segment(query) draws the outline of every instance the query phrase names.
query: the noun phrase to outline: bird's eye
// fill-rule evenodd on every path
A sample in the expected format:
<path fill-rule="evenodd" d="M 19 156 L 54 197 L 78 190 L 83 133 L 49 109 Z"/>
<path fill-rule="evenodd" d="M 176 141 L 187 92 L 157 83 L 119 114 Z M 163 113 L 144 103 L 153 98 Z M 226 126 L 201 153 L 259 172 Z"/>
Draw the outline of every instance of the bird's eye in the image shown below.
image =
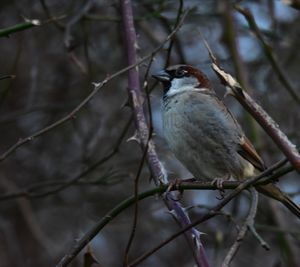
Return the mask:
<path fill-rule="evenodd" d="M 182 78 L 180 77 L 186 76 L 187 72 L 186 70 L 182 69 L 177 69 L 175 73 L 175 77 L 178 78 Z"/>

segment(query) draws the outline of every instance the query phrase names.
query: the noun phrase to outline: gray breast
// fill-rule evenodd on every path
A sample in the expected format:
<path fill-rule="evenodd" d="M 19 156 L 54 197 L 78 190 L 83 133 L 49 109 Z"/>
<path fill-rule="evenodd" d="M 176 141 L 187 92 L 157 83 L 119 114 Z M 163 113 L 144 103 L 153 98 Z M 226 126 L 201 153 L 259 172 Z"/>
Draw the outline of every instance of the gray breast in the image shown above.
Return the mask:
<path fill-rule="evenodd" d="M 232 176 L 235 178 L 241 178 L 246 163 L 237 152 L 237 140 L 242 133 L 240 127 L 234 122 L 230 116 L 219 107 L 217 98 L 207 94 L 193 92 L 189 93 L 185 92 L 184 94 L 178 94 L 164 101 L 163 112 L 163 124 L 165 137 L 168 143 L 170 148 L 176 156 L 196 178 L 204 179 L 225 178 Z"/>

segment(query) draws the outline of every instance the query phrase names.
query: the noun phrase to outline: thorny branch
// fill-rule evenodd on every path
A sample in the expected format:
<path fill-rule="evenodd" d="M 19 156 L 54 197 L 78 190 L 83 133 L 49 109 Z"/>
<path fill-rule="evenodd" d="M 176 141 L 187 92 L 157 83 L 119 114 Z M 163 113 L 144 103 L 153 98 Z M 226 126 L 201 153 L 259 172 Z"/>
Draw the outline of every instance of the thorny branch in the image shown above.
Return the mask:
<path fill-rule="evenodd" d="M 225 181 L 223 185 L 225 189 L 235 189 L 230 193 L 221 202 L 210 211 L 195 222 L 190 224 L 180 231 L 172 236 L 150 252 L 137 259 L 128 266 L 132 266 L 142 261 L 159 249 L 186 231 L 195 226 L 203 221 L 220 214 L 218 211 L 225 206 L 228 202 L 239 194 L 243 190 L 249 186 L 253 185 L 261 179 L 268 176 L 275 171 L 278 167 L 282 165 L 282 162 L 278 162 L 262 173 L 261 174 L 243 182 L 235 181 Z M 70 250 L 61 260 L 58 264 L 57 267 L 67 266 L 76 256 L 106 225 L 127 208 L 135 203 L 136 199 L 136 196 L 131 196 L 119 204 L 109 212 L 100 220 L 82 237 L 76 241 Z M 210 189 L 217 190 L 217 187 L 210 182 L 194 182 L 192 183 L 184 183 L 170 186 L 169 184 L 159 186 L 144 192 L 138 193 L 138 199 L 139 201 L 148 197 L 159 194 L 163 194 L 166 190 L 177 191 L 201 189 Z"/>
<path fill-rule="evenodd" d="M 139 78 L 139 72 L 138 68 L 133 68 L 128 73 L 128 93 L 130 97 L 134 115 L 138 139 L 142 149 L 146 149 L 149 166 L 153 179 L 156 185 L 167 182 L 167 176 L 161 163 L 158 158 L 156 151 L 154 142 L 151 138 L 152 129 L 148 127 L 144 110 L 144 100 L 142 96 Z M 132 8 L 130 0 L 121 0 L 120 3 L 126 44 L 128 64 L 134 64 L 137 59 L 137 42 Z M 201 243 L 200 236 L 196 229 L 192 229 L 185 234 L 185 235 L 193 251 L 194 257 L 197 265 L 205 267 L 209 266 L 204 249 Z M 173 200 L 172 193 L 167 193 L 163 199 L 169 210 L 176 214 L 176 221 L 183 227 L 189 224 L 190 220 L 179 203 Z M 135 209 L 135 216 L 132 230 L 128 244 L 126 248 L 125 255 L 124 266 L 128 266 L 128 255 L 130 246 L 132 242 L 137 220 L 137 203 Z M 176 28 L 180 25 L 183 18 L 185 17 L 184 13 L 180 21 L 182 5 L 181 7 L 175 28 Z M 135 181 L 135 194 L 137 197 L 138 182 L 138 178 Z"/>
<path fill-rule="evenodd" d="M 268 169 L 256 176 L 244 181 L 241 183 L 220 202 L 214 207 L 209 211 L 198 219 L 186 227 L 174 234 L 146 253 L 142 255 L 139 257 L 129 265 L 131 267 L 136 266 L 157 251 L 164 246 L 178 237 L 186 231 L 195 226 L 215 216 L 220 214 L 218 211 L 224 207 L 227 204 L 241 192 L 245 189 L 254 184 L 264 177 L 270 175 L 278 166 L 282 164 L 282 162 L 278 162 L 272 166 Z"/>
<path fill-rule="evenodd" d="M 137 66 L 150 58 L 160 50 L 172 37 L 179 29 L 182 25 L 184 20 L 187 15 L 188 11 L 185 11 L 182 16 L 180 21 L 174 29 L 167 37 L 157 48 L 153 50 L 153 52 L 139 60 L 138 60 L 127 67 L 112 75 L 108 77 L 100 83 L 95 84 L 95 88 L 93 92 L 84 100 L 84 104 L 88 102 L 107 82 L 116 77 Z M 149 142 L 148 155 L 148 161 L 151 162 L 150 167 L 154 177 L 160 179 L 165 182 L 163 179 L 166 179 L 166 176 L 160 162 L 159 162 L 153 145 L 152 148 L 150 142 Z M 65 255 L 61 260 L 58 266 L 66 266 L 81 250 L 87 243 L 87 240 L 82 243 L 82 247 L 75 244 L 75 249 L 71 249 L 71 252 Z M 146 127 L 139 133 L 142 144 L 145 146 L 148 136 L 148 131 L 147 124 L 145 124 Z M 141 105 L 141 99 L 137 98 L 137 96 L 133 91 L 132 96 L 133 105 L 137 103 Z M 180 204 L 173 205 L 174 209 L 178 209 Z M 137 113 L 134 115 L 144 116 L 143 113 Z M 69 119 L 67 114 L 65 120 Z M 141 138 L 141 134 L 143 134 L 144 138 Z M 149 153 L 151 149 L 153 153 Z M 137 119 L 136 122 L 140 122 Z M 142 108 L 138 106 L 137 108 Z"/>

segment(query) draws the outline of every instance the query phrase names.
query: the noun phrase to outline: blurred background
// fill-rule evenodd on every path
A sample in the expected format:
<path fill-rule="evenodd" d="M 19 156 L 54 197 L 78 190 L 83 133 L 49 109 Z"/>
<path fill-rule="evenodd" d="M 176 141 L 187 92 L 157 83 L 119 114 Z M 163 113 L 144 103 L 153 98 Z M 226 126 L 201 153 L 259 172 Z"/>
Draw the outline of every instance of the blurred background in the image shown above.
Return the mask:
<path fill-rule="evenodd" d="M 131 109 L 127 100 L 127 78 L 126 73 L 112 80 L 95 95 L 87 105 L 68 121 L 21 146 L 0 162 L 0 265 L 4 267 L 17 266 L 53 266 L 66 254 L 75 240 L 81 237 L 111 209 L 133 193 L 134 181 L 142 156 L 140 145 L 130 139 L 135 132 Z M 4 153 L 20 139 L 27 137 L 69 114 L 93 89 L 92 82 L 99 82 L 107 76 L 127 66 L 119 1 L 83 0 L 35 0 L 5 1 L 0 2 L 0 28 L 4 29 L 36 19 L 44 23 L 40 26 L 32 27 L 9 34 L 0 30 L 0 51 L 1 55 L 0 74 L 0 155 Z M 208 75 L 219 95 L 223 97 L 225 90 L 211 69 L 208 55 L 201 38 L 206 39 L 225 70 L 235 76 L 274 119 L 293 142 L 299 146 L 300 92 L 300 15 L 296 1 L 263 0 L 259 1 L 219 1 L 209 0 L 197 1 L 144 0 L 132 2 L 138 41 L 138 53 L 140 57 L 150 54 L 174 28 L 183 10 L 191 9 L 182 27 L 175 37 L 170 55 L 168 57 L 168 43 L 155 57 L 149 73 L 165 68 L 166 64 L 188 63 L 202 69 Z M 261 196 L 255 224 L 257 230 L 272 249 L 266 252 L 249 232 L 231 266 L 299 266 L 300 233 L 299 221 L 280 204 Z M 249 195 L 245 192 L 225 207 L 224 213 L 198 226 L 198 230 L 205 233 L 202 240 L 212 266 L 219 266 L 236 237 L 238 225 L 243 222 L 249 207 Z M 130 255 L 132 260 L 147 251 L 179 229 L 159 197 L 152 197 L 140 202 L 137 229 Z M 101 266 L 121 266 L 133 219 L 133 209 L 129 208 L 105 227 L 89 244 L 89 248 Z M 162 89 L 147 75 L 149 86 L 156 146 L 159 157 L 171 178 L 190 178 L 191 176 L 170 152 L 162 136 L 160 110 Z M 233 98 L 227 97 L 226 102 L 236 116 L 260 154 L 269 166 L 284 157 L 273 142 Z M 193 255 L 185 239 L 181 236 L 144 261 L 140 266 L 194 266 Z M 217 191 L 184 191 L 182 202 L 189 210 L 190 217 L 194 220 L 219 201 Z M 296 203 L 300 205 L 300 177 L 295 171 L 280 179 L 279 186 L 291 195 Z M 234 8 L 235 3 L 251 12 L 258 27 L 258 31 L 269 48 L 272 60 L 242 14 Z M 141 175 L 139 191 L 154 187 L 146 164 Z M 139 65 L 141 85 L 143 85 L 149 61 Z M 70 265 L 83 266 L 85 249 Z M 282 72 L 281 80 L 277 67 Z"/>

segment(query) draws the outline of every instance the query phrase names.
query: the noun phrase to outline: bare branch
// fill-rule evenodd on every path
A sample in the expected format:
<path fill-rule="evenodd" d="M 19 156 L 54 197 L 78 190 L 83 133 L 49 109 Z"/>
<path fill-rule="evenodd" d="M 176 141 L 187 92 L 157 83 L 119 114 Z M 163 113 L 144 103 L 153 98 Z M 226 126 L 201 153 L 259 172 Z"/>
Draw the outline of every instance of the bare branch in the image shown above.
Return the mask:
<path fill-rule="evenodd" d="M 265 41 L 259 29 L 253 16 L 249 10 L 248 9 L 244 9 L 237 5 L 235 5 L 235 9 L 244 16 L 253 32 L 254 32 L 257 38 L 260 42 L 263 48 L 264 52 L 279 80 L 289 93 L 297 104 L 300 105 L 300 98 L 296 91 L 291 84 L 288 78 L 287 78 L 272 52 L 272 48 Z"/>
<path fill-rule="evenodd" d="M 6 158 L 21 146 L 46 133 L 54 129 L 64 123 L 72 119 L 100 90 L 103 87 L 110 81 L 131 69 L 137 66 L 146 61 L 163 48 L 163 47 L 172 37 L 179 29 L 182 25 L 185 18 L 188 12 L 185 12 L 179 25 L 168 35 L 166 39 L 149 54 L 139 60 L 135 63 L 124 68 L 118 71 L 113 74 L 108 76 L 100 82 L 94 84 L 94 88 L 92 92 L 74 109 L 70 113 L 64 117 L 57 121 L 29 136 L 25 138 L 22 138 L 16 143 L 10 147 L 0 157 L 0 162 Z"/>
<path fill-rule="evenodd" d="M 258 203 L 258 195 L 257 191 L 253 188 L 250 188 L 251 196 L 251 204 L 248 215 L 241 228 L 240 229 L 236 239 L 234 243 L 229 250 L 223 262 L 222 263 L 221 267 L 228 267 L 236 254 L 242 242 L 246 235 L 248 228 L 254 224 L 254 219 L 256 215 Z"/>
<path fill-rule="evenodd" d="M 215 72 L 228 90 L 227 94 L 228 93 L 234 96 L 240 103 L 255 119 L 262 127 L 272 139 L 279 148 L 285 155 L 290 161 L 298 173 L 300 173 L 300 155 L 296 147 L 280 129 L 278 124 L 269 116 L 263 108 L 259 105 L 255 101 L 241 86 L 231 75 L 223 70 L 219 65 L 213 53 L 206 42 L 205 43 L 212 61 L 212 67 Z"/>
<path fill-rule="evenodd" d="M 268 169 L 256 176 L 246 180 L 241 183 L 220 202 L 213 208 L 204 215 L 202 216 L 198 219 L 181 230 L 171 236 L 152 249 L 148 252 L 139 257 L 133 262 L 129 265 L 131 267 L 136 266 L 154 253 L 161 248 L 178 237 L 186 231 L 207 220 L 221 213 L 217 212 L 221 209 L 240 193 L 243 190 L 254 184 L 264 177 L 267 176 L 273 172 L 278 166 L 282 164 L 282 162 L 278 162 Z"/>

